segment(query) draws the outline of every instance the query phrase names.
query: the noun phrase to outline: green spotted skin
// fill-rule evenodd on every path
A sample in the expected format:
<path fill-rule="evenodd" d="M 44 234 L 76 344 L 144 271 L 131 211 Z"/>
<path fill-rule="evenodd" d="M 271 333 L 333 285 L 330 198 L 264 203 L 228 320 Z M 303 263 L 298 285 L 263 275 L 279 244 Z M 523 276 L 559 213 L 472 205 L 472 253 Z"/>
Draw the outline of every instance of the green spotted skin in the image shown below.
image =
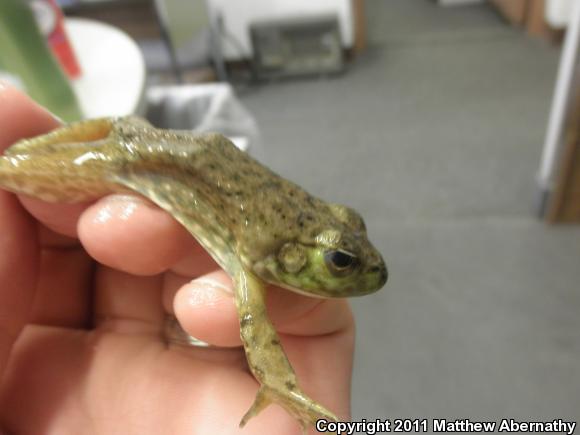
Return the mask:
<path fill-rule="evenodd" d="M 233 278 L 242 339 L 250 368 L 261 385 L 254 405 L 242 420 L 242 424 L 270 403 L 275 402 L 286 408 L 305 428 L 315 423 L 318 418 L 334 419 L 334 415 L 303 393 L 266 313 L 264 297 L 267 282 L 309 295 L 323 297 L 344 297 L 368 294 L 380 289 L 387 280 L 386 266 L 381 256 L 368 240 L 363 220 L 354 210 L 313 197 L 297 185 L 282 178 L 238 149 L 226 137 L 216 134 L 195 135 L 189 132 L 156 129 L 140 118 L 127 117 L 97 119 L 71 124 L 39 137 L 18 142 L 6 150 L 0 158 L 0 187 L 10 191 L 35 197 L 52 202 L 80 202 L 93 200 L 113 192 L 131 192 L 141 194 L 167 211 L 189 231 Z"/>

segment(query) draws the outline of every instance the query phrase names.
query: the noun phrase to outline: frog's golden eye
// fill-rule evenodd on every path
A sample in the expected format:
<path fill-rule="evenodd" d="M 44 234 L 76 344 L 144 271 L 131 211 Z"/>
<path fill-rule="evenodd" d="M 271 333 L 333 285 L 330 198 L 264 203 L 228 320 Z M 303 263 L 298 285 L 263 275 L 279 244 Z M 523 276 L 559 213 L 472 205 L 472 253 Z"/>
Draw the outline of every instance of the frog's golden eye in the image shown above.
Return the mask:
<path fill-rule="evenodd" d="M 353 254 L 349 252 L 340 249 L 336 250 L 327 251 L 324 255 L 325 262 L 328 268 L 334 275 L 339 276 L 343 276 L 349 273 L 357 266 L 359 262 L 357 257 Z"/>

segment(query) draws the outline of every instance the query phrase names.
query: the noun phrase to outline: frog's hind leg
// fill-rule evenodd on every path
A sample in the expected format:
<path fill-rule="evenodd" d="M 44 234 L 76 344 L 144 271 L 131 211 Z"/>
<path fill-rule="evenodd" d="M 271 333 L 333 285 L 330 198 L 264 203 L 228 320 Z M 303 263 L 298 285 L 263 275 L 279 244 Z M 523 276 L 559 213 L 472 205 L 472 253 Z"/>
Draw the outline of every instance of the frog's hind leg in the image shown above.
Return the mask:
<path fill-rule="evenodd" d="M 46 134 L 29 139 L 21 140 L 10 147 L 3 153 L 7 156 L 22 154 L 48 153 L 53 152 L 55 148 L 68 144 L 83 143 L 92 142 L 104 139 L 109 135 L 115 122 L 114 118 L 101 118 L 97 119 L 76 122 L 58 128 Z"/>
<path fill-rule="evenodd" d="M 114 147 L 116 140 L 112 136 L 114 121 L 106 118 L 74 123 L 57 129 L 47 134 L 20 141 L 8 148 L 0 159 L 0 186 L 15 193 L 29 195 L 50 202 L 65 202 L 72 203 L 92 200 L 111 192 L 123 190 L 121 186 L 110 181 L 110 174 L 123 164 L 124 157 L 118 147 Z"/>

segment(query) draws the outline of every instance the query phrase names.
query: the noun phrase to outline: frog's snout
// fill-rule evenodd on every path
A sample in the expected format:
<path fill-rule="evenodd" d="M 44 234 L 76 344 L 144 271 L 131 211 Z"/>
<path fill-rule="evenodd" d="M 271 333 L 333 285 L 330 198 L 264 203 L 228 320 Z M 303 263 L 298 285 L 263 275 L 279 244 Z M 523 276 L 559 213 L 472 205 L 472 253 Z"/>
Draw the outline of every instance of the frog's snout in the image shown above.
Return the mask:
<path fill-rule="evenodd" d="M 388 271 L 385 262 L 380 258 L 375 262 L 374 262 L 367 267 L 364 273 L 366 283 L 365 288 L 366 291 L 362 294 L 367 294 L 372 293 L 377 291 L 383 287 L 387 281 L 388 277 Z"/>
<path fill-rule="evenodd" d="M 388 270 L 385 263 L 381 262 L 380 264 L 374 265 L 369 268 L 368 272 L 376 277 L 377 286 L 377 290 L 383 287 L 386 283 L 388 279 Z"/>

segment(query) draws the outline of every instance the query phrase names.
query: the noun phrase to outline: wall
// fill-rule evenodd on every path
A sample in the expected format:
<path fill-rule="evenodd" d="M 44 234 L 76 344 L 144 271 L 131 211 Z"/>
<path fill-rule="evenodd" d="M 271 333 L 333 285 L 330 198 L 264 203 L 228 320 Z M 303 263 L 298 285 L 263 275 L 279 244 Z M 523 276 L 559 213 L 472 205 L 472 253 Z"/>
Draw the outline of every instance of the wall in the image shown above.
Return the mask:
<path fill-rule="evenodd" d="M 159 6 L 159 13 L 165 13 L 173 44 L 177 47 L 179 47 L 190 42 L 192 38 L 197 37 L 199 33 L 209 26 L 206 7 L 203 1 L 164 0 L 157 2 Z"/>
<path fill-rule="evenodd" d="M 443 6 L 456 6 L 474 4 L 483 2 L 483 0 L 438 0 L 438 3 Z"/>
<path fill-rule="evenodd" d="M 207 0 L 211 14 L 221 14 L 225 27 L 232 38 L 223 38 L 222 42 L 225 59 L 231 60 L 251 57 L 251 44 L 249 36 L 249 25 L 254 21 L 269 19 L 277 19 L 300 16 L 308 16 L 321 13 L 334 13 L 338 16 L 344 47 L 351 47 L 353 43 L 353 23 L 351 5 L 351 0 L 222 0 Z M 232 43 L 230 39 L 235 39 L 238 43 Z"/>
<path fill-rule="evenodd" d="M 546 19 L 550 25 L 556 28 L 561 28 L 566 27 L 569 21 L 572 11 L 573 0 L 548 0 L 546 4 L 545 15 Z"/>

